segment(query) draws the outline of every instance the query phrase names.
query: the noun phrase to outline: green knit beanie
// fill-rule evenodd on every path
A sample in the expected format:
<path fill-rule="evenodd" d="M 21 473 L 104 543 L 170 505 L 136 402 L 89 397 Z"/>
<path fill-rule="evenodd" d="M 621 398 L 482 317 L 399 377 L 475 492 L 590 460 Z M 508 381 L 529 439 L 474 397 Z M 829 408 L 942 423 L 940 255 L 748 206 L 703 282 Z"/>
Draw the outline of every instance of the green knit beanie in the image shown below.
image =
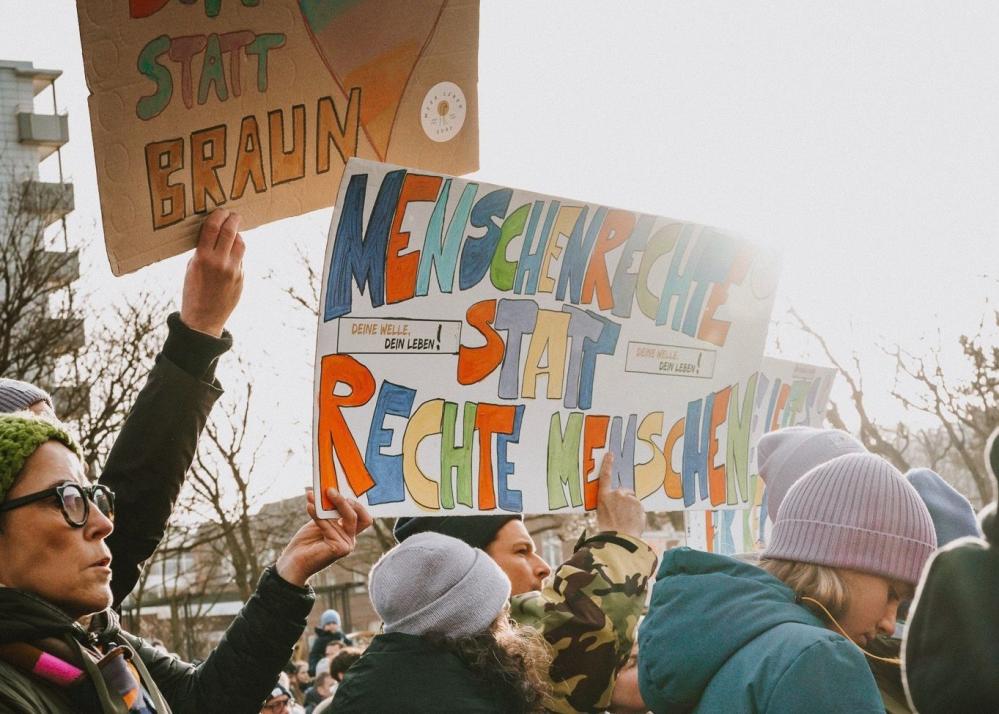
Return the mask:
<path fill-rule="evenodd" d="M 74 439 L 59 424 L 26 411 L 14 414 L 0 414 L 0 502 L 4 501 L 9 490 L 28 459 L 41 445 L 50 440 L 58 441 L 66 446 L 82 458 L 81 449 Z"/>

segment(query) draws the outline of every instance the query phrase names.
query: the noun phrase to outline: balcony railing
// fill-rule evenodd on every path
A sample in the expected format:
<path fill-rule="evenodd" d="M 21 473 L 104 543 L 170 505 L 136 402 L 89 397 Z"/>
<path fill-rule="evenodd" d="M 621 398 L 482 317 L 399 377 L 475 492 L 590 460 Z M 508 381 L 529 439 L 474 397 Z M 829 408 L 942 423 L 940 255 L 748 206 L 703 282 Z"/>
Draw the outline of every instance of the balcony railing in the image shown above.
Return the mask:
<path fill-rule="evenodd" d="M 73 183 L 57 183 L 29 180 L 22 183 L 22 208 L 27 212 L 37 215 L 42 218 L 47 225 L 64 217 L 75 208 L 74 191 Z"/>
<path fill-rule="evenodd" d="M 69 138 L 68 121 L 68 115 L 55 115 L 20 112 L 17 116 L 19 135 L 19 141 L 24 144 L 38 146 L 40 154 L 39 160 L 43 159 L 68 142 Z"/>
<path fill-rule="evenodd" d="M 52 290 L 65 288 L 80 277 L 80 271 L 79 254 L 77 250 L 67 251 L 55 251 L 45 250 L 39 257 L 39 275 L 46 276 L 46 287 Z"/>

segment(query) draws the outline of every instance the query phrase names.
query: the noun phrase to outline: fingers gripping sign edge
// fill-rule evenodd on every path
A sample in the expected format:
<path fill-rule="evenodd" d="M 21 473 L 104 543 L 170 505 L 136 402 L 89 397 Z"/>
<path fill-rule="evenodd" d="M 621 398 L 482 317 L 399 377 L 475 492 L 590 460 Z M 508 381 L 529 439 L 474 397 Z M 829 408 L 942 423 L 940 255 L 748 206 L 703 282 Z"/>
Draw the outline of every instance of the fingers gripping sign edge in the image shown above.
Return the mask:
<path fill-rule="evenodd" d="M 231 213 L 228 209 L 222 208 L 216 208 L 213 212 L 206 217 L 203 221 L 197 245 L 197 251 L 203 253 L 209 252 L 215 248 L 222 227 L 229 218 Z"/>
<path fill-rule="evenodd" d="M 231 212 L 219 228 L 215 245 L 215 249 L 225 256 L 229 255 L 232 251 L 233 245 L 236 239 L 239 235 L 238 231 L 241 220 L 241 215 L 235 212 Z"/>

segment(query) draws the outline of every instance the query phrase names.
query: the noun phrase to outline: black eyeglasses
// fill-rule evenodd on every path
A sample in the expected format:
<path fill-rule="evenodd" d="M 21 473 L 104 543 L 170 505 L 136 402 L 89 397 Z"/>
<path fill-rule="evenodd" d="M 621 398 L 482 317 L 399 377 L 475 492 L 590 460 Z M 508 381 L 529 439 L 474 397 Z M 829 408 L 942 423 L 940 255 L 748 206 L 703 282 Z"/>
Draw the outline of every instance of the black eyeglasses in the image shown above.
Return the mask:
<path fill-rule="evenodd" d="M 114 492 L 104 485 L 83 486 L 76 483 L 66 483 L 59 486 L 30 494 L 0 504 L 0 513 L 52 497 L 57 497 L 65 520 L 71 527 L 80 528 L 86 524 L 89 516 L 91 502 L 110 520 L 114 520 Z"/>

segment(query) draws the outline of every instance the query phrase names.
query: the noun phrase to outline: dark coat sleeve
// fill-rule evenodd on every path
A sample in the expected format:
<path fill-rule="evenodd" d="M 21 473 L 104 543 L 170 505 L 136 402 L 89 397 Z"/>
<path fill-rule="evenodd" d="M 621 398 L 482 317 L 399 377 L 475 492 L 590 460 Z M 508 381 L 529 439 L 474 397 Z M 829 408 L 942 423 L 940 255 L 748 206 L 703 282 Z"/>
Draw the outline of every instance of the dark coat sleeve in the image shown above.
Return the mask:
<path fill-rule="evenodd" d="M 198 440 L 213 405 L 222 393 L 221 385 L 213 378 L 216 357 L 231 346 L 231 337 L 215 338 L 190 331 L 175 314 L 169 318 L 170 335 L 111 450 L 99 480 L 116 493 L 115 529 L 107 540 L 111 553 L 113 605 L 118 607 L 138 581 L 141 565 L 154 551 L 163 537 L 166 525 L 196 451 Z"/>
<path fill-rule="evenodd" d="M 219 644 L 204 662 L 196 666 L 158 651 L 143 639 L 124 633 L 120 634 L 137 652 L 174 714 L 195 714 L 223 710 L 231 714 L 257 714 L 283 668 L 291 658 L 294 646 L 303 631 L 315 599 L 313 591 L 288 584 L 270 567 L 263 573 L 256 590 L 227 629 Z"/>

